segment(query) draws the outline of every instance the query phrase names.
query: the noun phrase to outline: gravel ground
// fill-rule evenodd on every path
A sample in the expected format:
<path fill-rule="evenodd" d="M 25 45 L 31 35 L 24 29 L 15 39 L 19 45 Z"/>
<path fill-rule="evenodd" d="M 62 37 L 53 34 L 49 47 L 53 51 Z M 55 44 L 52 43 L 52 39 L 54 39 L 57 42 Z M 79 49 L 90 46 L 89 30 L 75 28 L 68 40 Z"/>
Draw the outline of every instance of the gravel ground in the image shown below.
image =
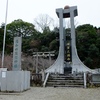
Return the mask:
<path fill-rule="evenodd" d="M 8 94 L 4 93 L 0 93 L 0 100 L 100 100 L 100 88 L 92 88 L 88 89 L 80 88 L 60 88 L 46 87 L 47 88 L 39 87 L 31 87 L 33 88 L 29 88 L 31 89 L 21 93 L 6 93 Z"/>

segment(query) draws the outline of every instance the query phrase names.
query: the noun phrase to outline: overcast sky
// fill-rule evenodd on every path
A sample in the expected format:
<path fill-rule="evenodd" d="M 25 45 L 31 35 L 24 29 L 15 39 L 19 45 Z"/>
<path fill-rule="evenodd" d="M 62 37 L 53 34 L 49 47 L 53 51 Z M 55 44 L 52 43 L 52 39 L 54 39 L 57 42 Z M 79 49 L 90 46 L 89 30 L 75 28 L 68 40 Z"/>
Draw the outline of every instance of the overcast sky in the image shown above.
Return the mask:
<path fill-rule="evenodd" d="M 78 10 L 78 17 L 76 18 L 79 25 L 82 24 L 90 24 L 94 26 L 100 27 L 100 0 L 8 0 L 9 2 L 8 8 L 8 12 L 7 23 L 11 23 L 13 21 L 17 19 L 23 19 L 21 20 L 26 21 L 32 23 L 33 23 L 35 17 L 36 18 L 38 15 L 43 14 L 47 14 L 55 20 L 57 19 L 57 14 L 56 16 L 55 10 L 58 8 L 64 8 L 65 5 L 73 6 L 77 6 Z M 5 20 L 6 4 L 7 0 L 0 0 L 0 26 L 2 22 L 5 22 Z"/>

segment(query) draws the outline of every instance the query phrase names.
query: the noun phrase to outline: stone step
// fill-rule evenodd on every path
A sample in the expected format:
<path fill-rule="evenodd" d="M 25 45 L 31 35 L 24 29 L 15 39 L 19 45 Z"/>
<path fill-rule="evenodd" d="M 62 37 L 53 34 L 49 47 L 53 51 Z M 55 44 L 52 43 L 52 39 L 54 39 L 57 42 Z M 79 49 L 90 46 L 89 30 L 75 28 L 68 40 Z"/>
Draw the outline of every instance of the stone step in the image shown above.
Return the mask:
<path fill-rule="evenodd" d="M 48 82 L 84 82 L 84 80 L 48 80 Z"/>
<path fill-rule="evenodd" d="M 56 77 L 52 77 L 50 78 L 49 76 L 49 80 L 83 80 L 83 78 L 72 77 L 68 78 Z"/>
<path fill-rule="evenodd" d="M 83 88 L 85 86 L 81 85 L 53 85 L 53 87 L 79 87 Z"/>
<path fill-rule="evenodd" d="M 58 75 L 49 75 L 52 77 L 57 77 L 68 78 L 72 77 L 83 78 L 83 75 L 76 75 L 78 76 L 70 75 L 60 75 L 62 76 Z"/>
<path fill-rule="evenodd" d="M 66 85 L 70 84 L 73 85 L 71 84 L 76 85 L 84 85 L 83 82 L 79 82 L 75 83 L 71 82 L 72 83 L 68 82 L 47 82 L 47 85 L 60 84 L 65 84 L 63 85 L 67 84 Z"/>
<path fill-rule="evenodd" d="M 73 76 L 72 74 L 67 75 L 59 74 L 54 74 L 50 75 L 47 82 L 47 86 L 52 87 L 84 87 L 84 80 L 82 75 Z"/>

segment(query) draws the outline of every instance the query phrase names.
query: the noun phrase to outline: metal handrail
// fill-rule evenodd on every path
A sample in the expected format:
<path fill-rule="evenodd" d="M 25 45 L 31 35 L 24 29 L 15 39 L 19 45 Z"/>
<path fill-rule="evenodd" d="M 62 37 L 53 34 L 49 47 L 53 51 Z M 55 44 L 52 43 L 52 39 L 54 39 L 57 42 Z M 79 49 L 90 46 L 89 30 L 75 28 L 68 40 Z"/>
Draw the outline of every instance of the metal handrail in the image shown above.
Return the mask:
<path fill-rule="evenodd" d="M 45 87 L 48 79 L 50 73 L 47 73 L 46 77 L 43 84 L 43 87 Z"/>
<path fill-rule="evenodd" d="M 86 82 L 87 84 L 86 77 L 86 72 L 84 72 L 84 88 L 86 88 Z"/>

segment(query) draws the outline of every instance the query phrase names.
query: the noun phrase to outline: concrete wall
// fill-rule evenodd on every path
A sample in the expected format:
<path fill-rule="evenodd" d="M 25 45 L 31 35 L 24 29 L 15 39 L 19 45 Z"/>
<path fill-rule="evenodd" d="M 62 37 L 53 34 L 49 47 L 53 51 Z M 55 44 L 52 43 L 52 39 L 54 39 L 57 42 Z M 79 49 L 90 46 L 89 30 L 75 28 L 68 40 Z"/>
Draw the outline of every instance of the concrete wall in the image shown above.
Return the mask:
<path fill-rule="evenodd" d="M 30 72 L 28 71 L 4 71 L 6 72 L 2 71 L 0 73 L 0 82 L 1 86 L 0 87 L 1 91 L 11 91 L 18 92 L 26 90 L 30 88 Z"/>
<path fill-rule="evenodd" d="M 92 74 L 92 75 L 91 79 L 92 77 L 91 81 L 94 82 L 99 82 L 100 84 L 100 74 Z"/>
<path fill-rule="evenodd" d="M 94 70 L 97 71 L 99 74 L 100 72 L 100 68 Z"/>

